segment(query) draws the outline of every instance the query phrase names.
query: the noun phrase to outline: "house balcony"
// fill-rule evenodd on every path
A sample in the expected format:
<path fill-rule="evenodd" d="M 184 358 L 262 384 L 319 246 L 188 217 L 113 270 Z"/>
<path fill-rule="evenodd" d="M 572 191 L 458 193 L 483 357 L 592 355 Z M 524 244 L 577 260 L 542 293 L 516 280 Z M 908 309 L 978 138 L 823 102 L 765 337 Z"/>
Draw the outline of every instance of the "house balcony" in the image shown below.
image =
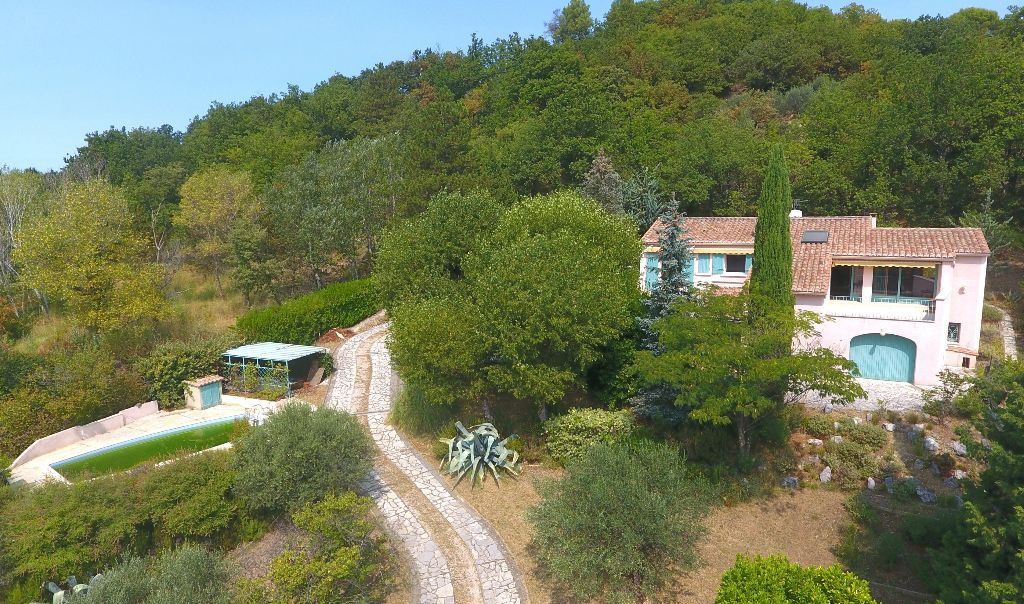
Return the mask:
<path fill-rule="evenodd" d="M 822 313 L 830 316 L 873 319 L 927 322 L 934 322 L 936 314 L 936 300 L 927 298 L 872 295 L 869 302 L 865 300 L 860 296 L 832 296 L 826 300 Z"/>

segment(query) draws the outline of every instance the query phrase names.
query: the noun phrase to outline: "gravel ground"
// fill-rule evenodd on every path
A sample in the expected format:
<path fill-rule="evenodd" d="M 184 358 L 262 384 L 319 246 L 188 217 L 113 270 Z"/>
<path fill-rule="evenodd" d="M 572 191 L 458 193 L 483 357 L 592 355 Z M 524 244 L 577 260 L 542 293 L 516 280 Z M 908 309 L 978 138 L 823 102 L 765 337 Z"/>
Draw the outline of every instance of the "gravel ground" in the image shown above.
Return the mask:
<path fill-rule="evenodd" d="M 907 383 L 858 378 L 857 380 L 867 393 L 867 397 L 858 399 L 848 405 L 843 405 L 842 408 L 864 411 L 878 411 L 882 405 L 887 410 L 901 411 L 920 411 L 924 404 L 923 394 L 926 389 Z M 827 405 L 826 400 L 820 397 L 815 393 L 809 393 L 803 397 L 803 402 L 806 406 L 822 410 Z"/>

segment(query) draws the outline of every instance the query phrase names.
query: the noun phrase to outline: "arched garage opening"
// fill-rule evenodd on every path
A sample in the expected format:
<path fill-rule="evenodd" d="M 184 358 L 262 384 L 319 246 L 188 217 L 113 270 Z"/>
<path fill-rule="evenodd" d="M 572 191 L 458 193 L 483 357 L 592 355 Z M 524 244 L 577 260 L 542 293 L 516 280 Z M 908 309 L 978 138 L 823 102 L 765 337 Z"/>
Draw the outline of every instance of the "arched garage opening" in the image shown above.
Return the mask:
<path fill-rule="evenodd" d="M 850 351 L 850 359 L 857 365 L 860 377 L 874 379 L 892 381 L 913 382 L 916 356 L 916 344 L 911 340 L 897 335 L 873 333 L 858 335 L 851 340 Z"/>

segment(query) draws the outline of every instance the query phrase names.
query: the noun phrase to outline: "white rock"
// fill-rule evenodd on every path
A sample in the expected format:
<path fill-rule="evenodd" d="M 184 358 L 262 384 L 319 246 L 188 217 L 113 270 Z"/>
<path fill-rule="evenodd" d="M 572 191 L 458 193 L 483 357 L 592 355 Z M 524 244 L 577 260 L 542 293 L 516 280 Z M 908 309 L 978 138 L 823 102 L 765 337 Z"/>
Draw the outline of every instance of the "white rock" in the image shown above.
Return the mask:
<path fill-rule="evenodd" d="M 836 435 L 831 438 L 832 442 L 837 443 L 842 443 L 843 441 L 843 437 L 839 435 Z"/>
<path fill-rule="evenodd" d="M 875 481 L 873 477 L 868 477 L 867 480 L 867 489 L 872 491 L 876 489 L 876 485 Z"/>
<path fill-rule="evenodd" d="M 925 449 L 930 452 L 934 452 L 939 449 L 939 445 L 936 439 L 931 436 L 926 436 L 923 444 Z"/>
<path fill-rule="evenodd" d="M 960 469 L 955 469 L 953 475 L 957 480 L 961 480 L 965 479 L 968 475 L 969 474 L 965 471 Z"/>
<path fill-rule="evenodd" d="M 827 483 L 831 481 L 832 475 L 832 470 L 830 466 L 826 466 L 819 475 L 819 478 L 822 483 Z"/>
<path fill-rule="evenodd" d="M 807 440 L 808 445 L 815 446 L 821 446 L 823 445 L 823 441 L 819 439 L 815 438 L 811 438 Z"/>
<path fill-rule="evenodd" d="M 860 417 L 855 415 L 852 419 L 854 425 L 860 425 L 864 420 Z"/>
<path fill-rule="evenodd" d="M 959 456 L 967 456 L 967 447 L 961 441 L 955 441 L 950 445 L 954 453 Z"/>
<path fill-rule="evenodd" d="M 883 425 L 884 429 L 890 432 L 894 432 L 895 430 L 895 425 L 896 424 L 887 422 L 888 423 L 883 423 Z"/>

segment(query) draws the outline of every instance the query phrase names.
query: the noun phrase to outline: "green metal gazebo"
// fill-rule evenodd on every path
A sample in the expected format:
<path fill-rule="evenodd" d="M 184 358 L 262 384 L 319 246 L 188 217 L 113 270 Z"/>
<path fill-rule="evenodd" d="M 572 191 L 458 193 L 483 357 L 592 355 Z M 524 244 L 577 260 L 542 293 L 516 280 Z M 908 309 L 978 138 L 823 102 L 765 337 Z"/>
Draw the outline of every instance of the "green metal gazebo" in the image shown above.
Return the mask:
<path fill-rule="evenodd" d="M 295 385 L 303 383 L 313 363 L 318 363 L 320 355 L 328 352 L 326 348 L 273 342 L 261 342 L 237 347 L 222 353 L 225 381 L 235 390 L 248 391 L 282 388 L 290 396 Z"/>

